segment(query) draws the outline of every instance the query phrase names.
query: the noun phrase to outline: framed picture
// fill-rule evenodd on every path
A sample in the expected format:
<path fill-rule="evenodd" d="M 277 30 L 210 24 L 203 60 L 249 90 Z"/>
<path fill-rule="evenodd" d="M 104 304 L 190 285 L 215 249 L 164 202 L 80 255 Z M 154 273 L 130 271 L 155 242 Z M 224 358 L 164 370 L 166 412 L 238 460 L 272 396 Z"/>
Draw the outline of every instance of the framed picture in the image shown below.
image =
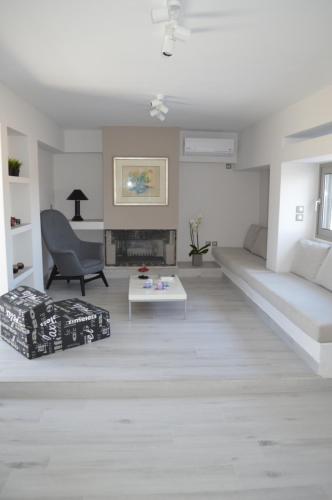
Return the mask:
<path fill-rule="evenodd" d="M 168 158 L 154 158 L 114 157 L 113 162 L 114 188 L 114 205 L 158 205 L 160 206 L 168 204 Z"/>

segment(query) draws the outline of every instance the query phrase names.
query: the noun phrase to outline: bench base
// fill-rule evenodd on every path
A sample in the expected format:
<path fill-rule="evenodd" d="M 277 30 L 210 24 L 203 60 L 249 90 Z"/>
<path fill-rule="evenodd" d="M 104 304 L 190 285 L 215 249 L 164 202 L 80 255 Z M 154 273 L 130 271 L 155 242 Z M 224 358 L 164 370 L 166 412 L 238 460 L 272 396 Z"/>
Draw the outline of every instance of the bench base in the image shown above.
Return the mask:
<path fill-rule="evenodd" d="M 239 288 L 243 291 L 245 295 L 274 321 L 286 335 L 291 347 L 299 353 L 317 374 L 325 378 L 332 378 L 332 343 L 320 343 L 313 339 L 291 321 L 282 313 L 250 286 L 249 284 L 226 267 L 222 266 L 223 273 Z"/>

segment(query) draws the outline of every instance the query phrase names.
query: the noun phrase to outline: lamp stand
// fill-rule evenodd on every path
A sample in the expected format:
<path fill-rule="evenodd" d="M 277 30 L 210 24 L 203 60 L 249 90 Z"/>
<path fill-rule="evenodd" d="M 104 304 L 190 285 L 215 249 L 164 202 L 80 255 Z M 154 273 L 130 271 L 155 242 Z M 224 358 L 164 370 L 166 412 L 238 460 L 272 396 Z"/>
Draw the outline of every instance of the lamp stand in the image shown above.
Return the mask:
<path fill-rule="evenodd" d="M 73 218 L 72 217 L 72 221 L 83 221 L 83 219 L 80 213 L 80 200 L 75 200 L 75 214 Z"/>

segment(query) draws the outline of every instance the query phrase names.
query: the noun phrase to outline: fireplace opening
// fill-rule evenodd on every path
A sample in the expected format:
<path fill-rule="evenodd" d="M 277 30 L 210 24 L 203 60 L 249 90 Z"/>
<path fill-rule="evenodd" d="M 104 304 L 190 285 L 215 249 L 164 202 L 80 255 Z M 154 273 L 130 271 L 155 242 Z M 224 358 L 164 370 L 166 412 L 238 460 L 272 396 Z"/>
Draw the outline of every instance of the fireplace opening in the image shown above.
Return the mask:
<path fill-rule="evenodd" d="M 151 266 L 172 266 L 176 265 L 176 230 L 105 230 L 106 265 L 115 266 L 138 266 L 144 264 Z"/>

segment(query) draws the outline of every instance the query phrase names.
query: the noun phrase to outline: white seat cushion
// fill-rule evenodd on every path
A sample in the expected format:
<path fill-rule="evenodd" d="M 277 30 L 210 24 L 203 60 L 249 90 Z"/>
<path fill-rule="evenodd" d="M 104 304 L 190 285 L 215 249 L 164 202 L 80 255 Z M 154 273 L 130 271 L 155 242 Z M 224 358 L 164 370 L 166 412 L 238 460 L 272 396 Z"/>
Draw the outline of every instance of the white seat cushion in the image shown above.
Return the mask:
<path fill-rule="evenodd" d="M 267 228 L 265 228 L 261 227 L 259 231 L 255 242 L 252 249 L 252 253 L 263 258 L 264 259 L 266 259 L 267 255 Z"/>
<path fill-rule="evenodd" d="M 271 271 L 266 271 L 264 273 L 249 269 L 246 271 L 248 284 L 258 292 L 296 325 L 313 338 L 319 342 L 332 342 L 332 294 L 328 291 L 305 279 L 290 273 L 275 273 Z"/>
<path fill-rule="evenodd" d="M 332 249 L 330 249 L 327 254 L 320 267 L 316 276 L 315 282 L 331 291 L 332 291 Z"/>
<path fill-rule="evenodd" d="M 315 280 L 319 268 L 327 254 L 330 247 L 326 244 L 310 240 L 302 239 L 296 243 L 295 253 L 290 271 L 296 274 L 311 281 Z"/>
<path fill-rule="evenodd" d="M 254 224 L 252 224 L 249 228 L 248 230 L 243 244 L 243 248 L 251 252 L 254 245 L 261 226 Z"/>
<path fill-rule="evenodd" d="M 277 273 L 267 270 L 263 259 L 242 248 L 222 247 L 212 247 L 212 254 L 220 265 L 225 267 L 241 278 L 297 326 L 318 342 L 332 342 L 332 296 L 331 292 L 308 280 L 291 273 Z"/>
<path fill-rule="evenodd" d="M 245 278 L 245 273 L 247 269 L 252 269 L 257 271 L 261 271 L 266 270 L 265 265 L 265 261 L 261 258 L 240 247 L 212 247 L 212 254 L 216 260 L 221 266 L 225 266 L 239 276 Z"/>

